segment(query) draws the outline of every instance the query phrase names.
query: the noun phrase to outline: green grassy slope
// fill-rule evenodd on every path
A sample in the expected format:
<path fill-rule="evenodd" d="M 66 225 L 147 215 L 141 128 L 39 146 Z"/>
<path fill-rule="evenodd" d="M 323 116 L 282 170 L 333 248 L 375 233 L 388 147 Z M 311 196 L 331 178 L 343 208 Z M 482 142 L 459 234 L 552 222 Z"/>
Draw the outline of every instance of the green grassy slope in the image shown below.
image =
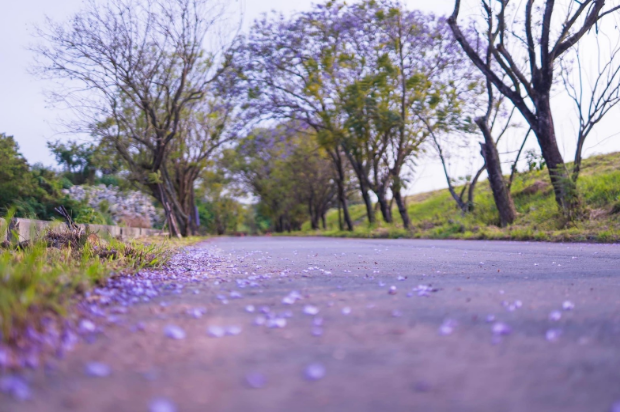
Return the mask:
<path fill-rule="evenodd" d="M 586 210 L 586 219 L 576 223 L 567 223 L 558 212 L 549 179 L 547 170 L 522 173 L 517 176 L 511 190 L 519 216 L 514 225 L 504 229 L 498 227 L 498 217 L 488 182 L 479 182 L 476 192 L 475 211 L 463 215 L 456 207 L 447 190 L 441 190 L 412 196 L 407 199 L 408 209 L 413 226 L 409 231 L 403 228 L 397 209 L 393 208 L 394 224 L 385 224 L 377 210 L 377 224 L 368 226 L 363 205 L 353 205 L 350 210 L 355 226 L 354 232 L 338 231 L 338 214 L 336 210 L 330 211 L 327 217 L 328 229 L 324 231 L 311 231 L 307 222 L 300 234 L 349 237 L 404 238 L 508 239 L 527 240 L 574 241 L 590 241 L 611 242 L 620 240 L 620 152 L 592 157 L 584 160 L 582 173 L 578 183 L 579 192 Z"/>

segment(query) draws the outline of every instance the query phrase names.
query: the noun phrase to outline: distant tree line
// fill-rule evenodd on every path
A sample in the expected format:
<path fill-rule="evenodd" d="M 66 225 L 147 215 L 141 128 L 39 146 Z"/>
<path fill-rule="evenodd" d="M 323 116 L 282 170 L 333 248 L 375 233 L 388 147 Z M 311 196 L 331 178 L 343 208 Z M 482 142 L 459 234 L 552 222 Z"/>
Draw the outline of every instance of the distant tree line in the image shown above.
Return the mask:
<path fill-rule="evenodd" d="M 254 231 L 296 231 L 307 220 L 313 229 L 325 228 L 327 210 L 338 207 L 341 227 L 352 231 L 354 223 L 349 210 L 352 201 L 364 204 L 368 223 L 394 221 L 394 206 L 405 229 L 411 225 L 404 194 L 425 155 L 440 159 L 454 205 L 467 214 L 475 208 L 475 187 L 486 170 L 498 213 L 498 225 L 513 224 L 517 214 L 509 191 L 528 136 L 535 137 L 547 167 L 559 209 L 568 221 L 584 217 L 577 185 L 585 138 L 620 99 L 620 43 L 600 33 L 613 33 L 620 6 L 615 1 L 585 0 L 578 2 L 485 0 L 473 7 L 481 13 L 468 20 L 460 18 L 461 1 L 456 0 L 454 11 L 448 18 L 410 10 L 397 0 L 326 1 L 289 17 L 271 15 L 256 21 L 246 37 L 236 35 L 234 6 L 224 0 L 110 0 L 106 2 L 91 1 L 67 23 L 48 22 L 40 31 L 41 41 L 36 50 L 39 76 L 60 82 L 53 96 L 78 112 L 78 119 L 72 130 L 90 133 L 94 146 L 80 148 L 54 143 L 55 155 L 77 182 L 92 182 L 91 158 L 107 157 L 111 172 L 122 169 L 126 179 L 151 194 L 165 211 L 170 233 L 183 236 L 200 232 L 206 218 L 213 233 L 236 232 L 241 225 Z M 561 155 L 551 107 L 557 89 L 565 90 L 574 102 L 579 123 L 574 164 L 570 171 Z M 480 143 L 483 168 L 466 178 L 460 191 L 448 165 L 472 140 Z M 582 61 L 578 46 L 587 38 L 599 46 L 592 54 L 602 62 L 594 70 Z M 519 153 L 506 160 L 497 148 L 499 140 L 518 137 Z M 511 130 L 521 121 L 530 129 L 525 134 Z M 504 174 L 504 163 L 511 163 L 509 179 Z M 74 158 L 73 152 L 87 150 Z"/>

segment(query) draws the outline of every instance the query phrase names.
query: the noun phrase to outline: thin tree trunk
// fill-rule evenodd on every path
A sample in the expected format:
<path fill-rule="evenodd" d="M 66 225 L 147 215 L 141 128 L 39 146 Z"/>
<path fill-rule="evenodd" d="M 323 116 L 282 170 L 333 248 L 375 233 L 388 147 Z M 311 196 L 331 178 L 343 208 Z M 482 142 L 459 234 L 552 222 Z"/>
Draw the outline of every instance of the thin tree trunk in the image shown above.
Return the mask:
<path fill-rule="evenodd" d="M 392 219 L 391 212 L 389 207 L 389 203 L 386 198 L 385 190 L 380 190 L 377 194 L 378 201 L 383 219 L 386 223 L 392 223 Z"/>
<path fill-rule="evenodd" d="M 504 227 L 513 223 L 516 218 L 516 210 L 511 195 L 507 188 L 503 177 L 500 158 L 493 138 L 486 122 L 485 118 L 477 118 L 476 123 L 480 129 L 484 137 L 485 143 L 481 143 L 481 151 L 484 158 L 491 188 L 493 193 L 494 198 L 500 217 L 500 226 Z"/>
<path fill-rule="evenodd" d="M 547 94 L 540 99 L 538 117 L 539 118 L 538 127 L 534 129 L 537 138 L 544 158 L 548 168 L 549 174 L 554 190 L 555 198 L 565 217 L 571 220 L 577 218 L 580 212 L 580 208 L 576 184 L 572 179 L 567 169 L 562 156 L 559 150 L 555 134 L 555 129 L 550 104 L 550 98 Z"/>
<path fill-rule="evenodd" d="M 338 208 L 338 217 L 339 229 L 340 231 L 344 230 L 342 218 L 342 210 L 340 200 L 339 198 L 337 202 Z"/>
<path fill-rule="evenodd" d="M 367 216 L 367 217 L 369 224 L 373 224 L 375 221 L 375 215 L 372 204 L 372 201 L 368 192 L 368 190 L 363 183 L 360 183 L 360 188 L 363 200 L 366 208 Z"/>
<path fill-rule="evenodd" d="M 396 203 L 405 229 L 409 229 L 411 225 L 410 217 L 409 217 L 405 202 L 399 189 L 393 189 L 393 197 Z"/>

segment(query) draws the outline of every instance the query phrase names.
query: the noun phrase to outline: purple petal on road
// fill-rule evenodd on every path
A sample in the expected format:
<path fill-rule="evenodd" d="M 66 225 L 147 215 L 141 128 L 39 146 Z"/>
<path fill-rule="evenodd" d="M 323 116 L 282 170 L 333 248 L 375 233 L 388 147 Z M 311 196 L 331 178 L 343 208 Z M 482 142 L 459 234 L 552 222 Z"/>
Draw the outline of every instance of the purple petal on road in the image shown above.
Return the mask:
<path fill-rule="evenodd" d="M 196 319 L 198 319 L 202 317 L 206 312 L 206 309 L 204 308 L 191 308 L 193 309 L 188 309 L 186 313 L 190 316 Z"/>
<path fill-rule="evenodd" d="M 407 279 L 407 277 L 403 276 L 398 276 L 397 280 L 399 281 L 403 281 Z"/>
<path fill-rule="evenodd" d="M 510 327 L 506 324 L 502 322 L 496 322 L 492 327 L 492 331 L 494 335 L 498 336 L 505 335 L 509 335 L 512 331 Z"/>
<path fill-rule="evenodd" d="M 390 288 L 388 290 L 388 294 L 393 295 L 397 294 L 397 290 L 396 286 L 390 286 Z"/>
<path fill-rule="evenodd" d="M 547 330 L 545 336 L 547 341 L 554 342 L 558 340 L 562 333 L 563 332 L 559 329 L 549 329 L 551 330 Z"/>
<path fill-rule="evenodd" d="M 319 309 L 315 306 L 311 305 L 306 305 L 305 307 L 304 305 L 303 313 L 307 315 L 311 315 L 313 316 L 319 313 Z"/>
<path fill-rule="evenodd" d="M 238 299 L 242 298 L 242 294 L 236 291 L 231 291 L 229 295 L 231 299 Z"/>
<path fill-rule="evenodd" d="M 575 306 L 573 302 L 566 300 L 568 301 L 564 301 L 562 305 L 563 310 L 568 311 L 573 310 Z M 620 408 L 619 411 L 620 412 Z"/>
<path fill-rule="evenodd" d="M 262 388 L 267 384 L 267 380 L 265 376 L 263 374 L 254 372 L 252 373 L 248 373 L 245 378 L 247 384 L 250 388 L 254 389 L 258 389 Z"/>
<path fill-rule="evenodd" d="M 151 401 L 149 405 L 149 412 L 176 412 L 177 408 L 175 404 L 170 399 L 164 398 L 156 398 Z"/>
<path fill-rule="evenodd" d="M 185 331 L 181 328 L 175 325 L 167 325 L 164 329 L 164 333 L 166 337 L 177 340 L 180 340 L 185 339 L 186 335 Z"/>
<path fill-rule="evenodd" d="M 233 336 L 239 335 L 242 331 L 241 327 L 237 326 L 229 326 L 225 329 L 226 335 Z"/>
<path fill-rule="evenodd" d="M 255 308 L 253 305 L 248 305 L 245 307 L 245 311 L 249 313 L 254 313 L 256 309 Z"/>
<path fill-rule="evenodd" d="M 562 315 L 560 311 L 554 310 L 556 311 L 552 311 L 549 315 L 549 320 L 554 321 L 558 321 L 561 319 Z"/>
<path fill-rule="evenodd" d="M 321 379 L 325 376 L 326 372 L 325 368 L 322 364 L 318 363 L 314 363 L 309 365 L 305 368 L 304 373 L 305 378 L 312 381 L 316 381 Z"/>
<path fill-rule="evenodd" d="M 351 312 L 351 308 L 349 307 L 344 307 L 343 309 L 342 307 L 341 313 L 344 315 L 349 315 Z"/>
<path fill-rule="evenodd" d="M 81 333 L 92 333 L 96 331 L 96 325 L 91 321 L 87 319 L 83 319 L 81 320 L 80 320 L 78 328 Z"/>
<path fill-rule="evenodd" d="M 256 317 L 253 323 L 258 326 L 264 325 L 266 323 L 266 319 L 264 316 L 260 315 Z"/>
<path fill-rule="evenodd" d="M 207 334 L 211 337 L 218 338 L 225 336 L 226 332 L 227 331 L 223 328 L 219 326 L 209 326 L 207 330 Z"/>
<path fill-rule="evenodd" d="M 521 308 L 523 304 L 521 300 L 517 300 L 514 302 L 514 306 L 517 308 Z"/>
<path fill-rule="evenodd" d="M 0 378 L 0 392 L 11 396 L 15 399 L 20 401 L 27 400 L 31 398 L 31 392 L 30 388 L 28 384 L 22 377 L 9 375 Z"/>
<path fill-rule="evenodd" d="M 111 368 L 107 365 L 103 363 L 97 362 L 90 362 L 85 365 L 85 374 L 92 377 L 108 377 L 111 373 Z"/>
<path fill-rule="evenodd" d="M 454 331 L 457 325 L 457 321 L 450 319 L 446 319 L 440 327 L 438 331 L 439 334 L 444 336 L 451 335 Z"/>
<path fill-rule="evenodd" d="M 286 319 L 282 318 L 275 318 L 273 319 L 268 319 L 266 322 L 266 326 L 269 328 L 283 328 L 287 325 Z"/>
<path fill-rule="evenodd" d="M 323 324 L 323 318 L 321 317 L 315 317 L 313 320 L 313 325 L 316 326 L 322 326 Z"/>
<path fill-rule="evenodd" d="M 491 314 L 486 317 L 486 322 L 489 323 L 494 322 L 496 318 L 495 315 L 494 315 Z"/>

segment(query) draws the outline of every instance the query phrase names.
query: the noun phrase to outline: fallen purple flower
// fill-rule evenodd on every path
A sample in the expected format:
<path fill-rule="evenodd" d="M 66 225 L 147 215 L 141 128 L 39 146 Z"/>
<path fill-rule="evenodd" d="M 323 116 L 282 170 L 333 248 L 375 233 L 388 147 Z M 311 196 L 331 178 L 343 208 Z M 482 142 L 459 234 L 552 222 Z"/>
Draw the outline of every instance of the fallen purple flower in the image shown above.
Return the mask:
<path fill-rule="evenodd" d="M 397 294 L 397 290 L 396 286 L 390 286 L 390 288 L 388 290 L 388 294 L 393 295 Z"/>
<path fill-rule="evenodd" d="M 489 323 L 494 322 L 496 318 L 495 315 L 491 315 L 493 314 L 486 316 L 486 322 Z"/>
<path fill-rule="evenodd" d="M 266 322 L 266 318 L 263 316 L 261 315 L 256 317 L 253 323 L 258 326 L 264 325 Z"/>
<path fill-rule="evenodd" d="M 252 305 L 248 305 L 245 307 L 245 311 L 249 313 L 254 313 L 255 311 L 255 307 Z"/>
<path fill-rule="evenodd" d="M 263 374 L 259 373 L 248 373 L 245 378 L 247 384 L 250 388 L 254 389 L 258 389 L 262 388 L 267 384 L 267 380 L 265 376 Z"/>
<path fill-rule="evenodd" d="M 186 313 L 190 316 L 196 319 L 198 319 L 202 317 L 206 312 L 206 309 L 204 308 L 193 308 L 186 311 Z"/>
<path fill-rule="evenodd" d="M 452 334 L 456 328 L 457 324 L 457 322 L 451 319 L 446 319 L 442 324 L 439 329 L 438 332 L 440 335 L 445 336 Z"/>
<path fill-rule="evenodd" d="M 209 326 L 207 330 L 207 334 L 211 337 L 218 338 L 225 336 L 226 332 L 227 331 L 223 328 L 218 326 Z"/>
<path fill-rule="evenodd" d="M 342 307 L 341 313 L 344 315 L 349 315 L 351 312 L 351 308 L 349 307 L 344 307 L 343 309 Z"/>
<path fill-rule="evenodd" d="M 85 374 L 92 377 L 108 377 L 111 373 L 111 368 L 107 365 L 103 363 L 97 362 L 90 362 L 85 365 Z"/>
<path fill-rule="evenodd" d="M 180 340 L 185 339 L 186 335 L 185 331 L 181 328 L 175 325 L 167 325 L 164 329 L 164 333 L 166 337 L 176 340 Z"/>
<path fill-rule="evenodd" d="M 317 363 L 314 363 L 307 366 L 304 371 L 304 375 L 308 380 L 315 381 L 322 379 L 326 375 L 326 371 L 325 367 L 321 364 Z"/>
<path fill-rule="evenodd" d="M 176 412 L 177 408 L 175 404 L 170 400 L 166 398 L 157 398 L 152 400 L 149 406 L 149 412 Z"/>
<path fill-rule="evenodd" d="M 575 306 L 573 302 L 566 300 L 568 301 L 564 301 L 562 305 L 563 310 L 568 311 L 573 310 Z"/>
<path fill-rule="evenodd" d="M 558 340 L 562 333 L 561 330 L 557 329 L 551 329 L 547 331 L 545 335 L 547 341 L 554 342 Z"/>
<path fill-rule="evenodd" d="M 23 378 L 16 376 L 8 375 L 0 378 L 0 392 L 11 396 L 15 399 L 21 401 L 27 400 L 31 398 L 31 392 L 30 388 L 28 384 Z"/>
<path fill-rule="evenodd" d="M 268 319 L 265 325 L 269 328 L 283 328 L 287 325 L 286 319 L 282 318 L 276 318 L 272 319 Z"/>
<path fill-rule="evenodd" d="M 554 310 L 556 311 L 552 311 L 549 315 L 549 320 L 554 321 L 558 321 L 561 319 L 562 315 L 560 311 Z"/>
<path fill-rule="evenodd" d="M 511 328 L 506 324 L 502 322 L 497 322 L 492 326 L 492 330 L 493 334 L 497 336 L 508 335 L 512 332 Z"/>
<path fill-rule="evenodd" d="M 78 328 L 81 333 L 92 333 L 96 331 L 96 327 L 94 323 L 91 321 L 87 319 L 84 319 L 80 320 Z"/>
<path fill-rule="evenodd" d="M 230 326 L 225 329 L 226 335 L 233 336 L 239 335 L 242 331 L 241 327 L 237 326 Z"/>
<path fill-rule="evenodd" d="M 313 316 L 319 313 L 319 309 L 315 306 L 310 305 L 306 305 L 303 310 L 303 312 L 304 314 Z"/>

